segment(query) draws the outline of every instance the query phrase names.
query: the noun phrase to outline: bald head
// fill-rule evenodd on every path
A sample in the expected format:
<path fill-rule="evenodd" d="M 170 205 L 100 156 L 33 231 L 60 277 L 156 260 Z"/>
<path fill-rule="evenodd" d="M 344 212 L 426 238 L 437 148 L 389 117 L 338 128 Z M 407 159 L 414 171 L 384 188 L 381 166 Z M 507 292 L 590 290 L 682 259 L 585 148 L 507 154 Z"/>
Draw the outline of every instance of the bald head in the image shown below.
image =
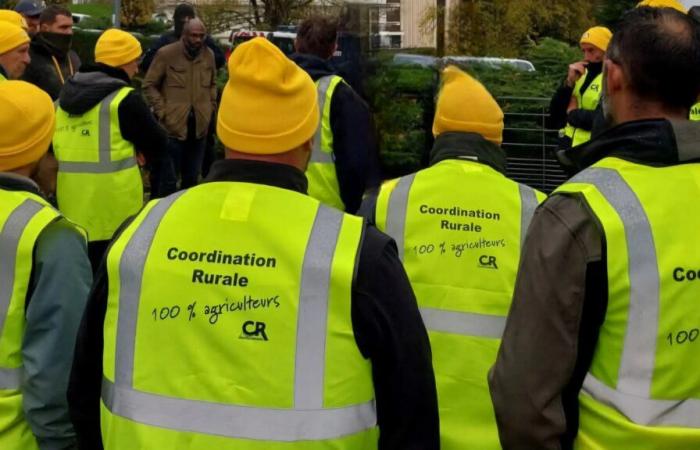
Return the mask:
<path fill-rule="evenodd" d="M 182 39 L 189 52 L 194 56 L 202 49 L 206 35 L 206 28 L 203 22 L 198 18 L 192 18 L 185 24 L 182 35 Z"/>

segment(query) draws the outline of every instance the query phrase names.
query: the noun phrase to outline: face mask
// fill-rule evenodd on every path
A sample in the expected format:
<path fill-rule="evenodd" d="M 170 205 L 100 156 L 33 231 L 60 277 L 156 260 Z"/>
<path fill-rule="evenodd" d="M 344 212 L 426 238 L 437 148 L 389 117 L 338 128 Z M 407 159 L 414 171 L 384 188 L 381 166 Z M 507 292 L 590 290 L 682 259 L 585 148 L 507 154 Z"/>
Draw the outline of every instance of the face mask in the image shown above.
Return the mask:
<path fill-rule="evenodd" d="M 190 57 L 195 58 L 200 52 L 202 48 L 201 46 L 197 47 L 195 47 L 191 46 L 185 39 L 184 44 L 185 48 L 187 52 Z"/>
<path fill-rule="evenodd" d="M 72 40 L 72 35 L 61 34 L 57 33 L 47 32 L 40 32 L 39 35 L 40 39 L 54 52 L 59 56 L 65 57 L 71 48 Z"/>

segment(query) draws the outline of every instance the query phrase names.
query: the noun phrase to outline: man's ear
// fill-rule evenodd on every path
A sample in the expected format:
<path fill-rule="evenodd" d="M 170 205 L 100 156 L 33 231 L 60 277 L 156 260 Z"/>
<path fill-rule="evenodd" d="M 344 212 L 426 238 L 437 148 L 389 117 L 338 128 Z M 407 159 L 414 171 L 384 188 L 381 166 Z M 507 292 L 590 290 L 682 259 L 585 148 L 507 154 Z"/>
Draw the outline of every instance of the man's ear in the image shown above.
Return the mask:
<path fill-rule="evenodd" d="M 299 53 L 299 43 L 298 38 L 295 38 L 294 41 L 294 48 L 295 52 Z"/>
<path fill-rule="evenodd" d="M 605 59 L 605 69 L 606 95 L 617 92 L 623 89 L 625 85 L 625 81 L 624 71 L 621 65 L 618 64 L 609 59 Z"/>

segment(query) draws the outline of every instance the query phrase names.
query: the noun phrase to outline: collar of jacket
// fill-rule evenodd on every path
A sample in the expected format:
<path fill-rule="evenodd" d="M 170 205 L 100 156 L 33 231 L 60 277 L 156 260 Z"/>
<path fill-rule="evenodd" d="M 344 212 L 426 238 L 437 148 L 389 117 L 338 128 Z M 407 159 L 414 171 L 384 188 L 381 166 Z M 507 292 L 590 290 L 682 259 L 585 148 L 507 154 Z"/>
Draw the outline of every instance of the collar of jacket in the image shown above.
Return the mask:
<path fill-rule="evenodd" d="M 68 80 L 61 91 L 59 98 L 59 104 L 61 108 L 70 114 L 83 114 L 91 109 L 100 102 L 108 95 L 116 90 L 129 85 L 128 76 L 123 70 L 112 68 L 101 64 L 99 65 L 94 65 L 83 68 L 74 76 Z"/>
<path fill-rule="evenodd" d="M 39 186 L 30 178 L 10 172 L 0 172 L 0 189 L 8 191 L 23 191 L 42 196 Z"/>
<path fill-rule="evenodd" d="M 216 161 L 212 166 L 209 174 L 203 182 L 241 182 L 259 184 L 286 189 L 305 194 L 307 194 L 308 186 L 308 182 L 304 173 L 297 169 L 289 165 L 257 161 L 249 160 L 226 159 L 224 160 Z"/>
<path fill-rule="evenodd" d="M 436 139 L 430 154 L 430 167 L 442 161 L 449 159 L 458 159 L 469 160 L 485 164 L 505 175 L 506 171 L 506 156 L 504 151 L 497 145 L 487 140 L 482 136 L 476 133 L 448 132 L 439 135 Z"/>
<path fill-rule="evenodd" d="M 321 58 L 315 55 L 309 54 L 294 53 L 288 57 L 310 75 L 313 80 L 315 81 L 322 77 L 336 74 L 336 71 L 330 61 Z"/>
<path fill-rule="evenodd" d="M 700 123 L 683 120 L 652 119 L 629 122 L 621 124 L 606 131 L 584 145 L 558 152 L 558 156 L 565 169 L 572 174 L 576 173 L 594 164 L 605 157 L 616 157 L 630 162 L 658 167 L 677 165 L 684 163 L 700 161 L 700 148 L 697 144 L 700 140 Z"/>

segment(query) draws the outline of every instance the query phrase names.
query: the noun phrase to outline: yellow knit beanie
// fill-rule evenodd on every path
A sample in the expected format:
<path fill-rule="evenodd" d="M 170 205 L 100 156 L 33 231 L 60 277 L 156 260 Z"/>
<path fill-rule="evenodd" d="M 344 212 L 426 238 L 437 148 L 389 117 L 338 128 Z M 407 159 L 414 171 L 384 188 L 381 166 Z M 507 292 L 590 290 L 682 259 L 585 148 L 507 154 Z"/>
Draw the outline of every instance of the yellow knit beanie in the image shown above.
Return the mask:
<path fill-rule="evenodd" d="M 612 38 L 612 32 L 608 28 L 600 26 L 596 26 L 586 31 L 581 37 L 580 44 L 589 44 L 594 46 L 603 51 L 607 51 L 608 46 Z"/>
<path fill-rule="evenodd" d="M 22 167 L 39 160 L 47 152 L 53 136 L 55 123 L 54 105 L 49 95 L 37 87 L 24 81 L 6 81 L 0 84 L 0 141 L 0 171 L 6 171 Z"/>
<path fill-rule="evenodd" d="M 132 62 L 140 57 L 142 53 L 142 48 L 140 42 L 131 34 L 118 29 L 113 28 L 105 31 L 99 38 L 95 47 L 95 62 L 104 64 L 113 67 L 119 67 Z"/>
<path fill-rule="evenodd" d="M 497 144 L 501 144 L 504 126 L 504 114 L 495 100 L 482 84 L 455 66 L 449 66 L 442 72 L 442 85 L 437 104 L 433 127 L 433 133 L 436 137 L 444 132 L 473 132 L 481 135 L 486 139 Z"/>
<path fill-rule="evenodd" d="M 2 9 L 0 12 L 0 21 L 12 23 L 18 26 L 27 32 L 28 29 L 28 25 L 25 19 L 22 15 L 15 11 L 11 10 Z"/>
<path fill-rule="evenodd" d="M 645 7 L 668 8 L 672 8 L 682 13 L 687 14 L 688 10 L 685 6 L 676 0 L 642 0 L 636 7 Z"/>
<path fill-rule="evenodd" d="M 223 91 L 218 113 L 217 134 L 227 148 L 249 154 L 278 154 L 293 150 L 308 141 L 314 136 L 320 120 L 316 87 L 309 75 L 290 60 L 273 44 L 265 38 L 255 38 L 237 47 L 228 63 L 229 79 Z"/>
<path fill-rule="evenodd" d="M 21 28 L 16 24 L 5 21 L 0 21 L 0 54 L 6 53 L 24 44 L 28 43 L 30 39 L 26 31 Z"/>

